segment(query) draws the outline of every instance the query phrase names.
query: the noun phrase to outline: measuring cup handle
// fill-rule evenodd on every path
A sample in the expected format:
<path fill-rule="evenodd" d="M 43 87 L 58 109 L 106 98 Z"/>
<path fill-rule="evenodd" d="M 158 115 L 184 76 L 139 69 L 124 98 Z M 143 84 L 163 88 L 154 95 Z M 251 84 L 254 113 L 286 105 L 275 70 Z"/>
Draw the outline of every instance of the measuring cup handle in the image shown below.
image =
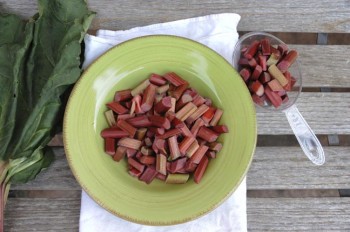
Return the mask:
<path fill-rule="evenodd" d="M 292 106 L 285 110 L 283 110 L 293 131 L 302 149 L 306 155 L 314 164 L 318 165 L 322 165 L 325 161 L 325 157 L 323 149 L 319 141 L 299 111 L 295 105 Z"/>

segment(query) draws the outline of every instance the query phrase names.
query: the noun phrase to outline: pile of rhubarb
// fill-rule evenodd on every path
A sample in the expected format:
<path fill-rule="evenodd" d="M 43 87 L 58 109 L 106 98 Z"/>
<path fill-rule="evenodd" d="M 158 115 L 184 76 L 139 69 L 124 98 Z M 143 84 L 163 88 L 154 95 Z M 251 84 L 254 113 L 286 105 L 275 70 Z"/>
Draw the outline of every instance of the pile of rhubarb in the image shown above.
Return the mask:
<path fill-rule="evenodd" d="M 289 50 L 286 44 L 280 44 L 277 46 L 272 46 L 267 38 L 258 41 L 258 40 L 253 41 L 250 45 L 242 48 L 241 51 L 241 56 L 238 62 L 240 75 L 247 85 L 251 93 L 253 101 L 260 106 L 268 105 L 272 105 L 276 108 L 280 107 L 281 105 L 289 100 L 288 95 L 288 91 L 291 91 L 296 81 L 296 80 L 288 70 L 295 61 L 298 55 L 297 51 L 293 50 Z"/>
<path fill-rule="evenodd" d="M 186 183 L 191 174 L 196 184 L 200 182 L 206 170 L 209 160 L 215 158 L 223 145 L 217 141 L 220 134 L 229 132 L 226 125 L 219 125 L 219 121 L 223 113 L 221 109 L 214 107 L 211 100 L 202 96 L 194 89 L 190 87 L 188 82 L 172 71 L 163 75 L 153 74 L 133 89 L 120 90 L 115 93 L 114 100 L 106 104 L 109 109 L 105 114 L 109 127 L 100 132 L 105 141 L 105 152 L 118 162 L 126 157 L 127 161 L 129 174 L 148 184 L 155 178 L 159 179 L 168 183 Z"/>

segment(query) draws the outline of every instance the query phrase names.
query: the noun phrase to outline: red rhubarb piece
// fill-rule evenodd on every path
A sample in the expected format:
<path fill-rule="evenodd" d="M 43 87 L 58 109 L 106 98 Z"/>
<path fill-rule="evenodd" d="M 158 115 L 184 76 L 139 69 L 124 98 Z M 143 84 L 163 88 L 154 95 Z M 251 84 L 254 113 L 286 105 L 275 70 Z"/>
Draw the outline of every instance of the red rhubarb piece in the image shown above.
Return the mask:
<path fill-rule="evenodd" d="M 179 149 L 177 139 L 177 137 L 175 136 L 168 138 L 168 142 L 170 153 L 170 155 L 173 161 L 174 160 L 181 156 Z"/>
<path fill-rule="evenodd" d="M 243 67 L 244 66 L 250 66 L 248 60 L 248 59 L 242 57 L 242 58 L 239 59 L 238 64 L 239 65 Z"/>
<path fill-rule="evenodd" d="M 110 102 L 112 103 L 108 103 L 106 104 L 108 108 L 114 111 L 115 113 L 120 114 L 124 114 L 128 112 L 128 109 L 121 105 L 120 103 L 116 102 Z"/>
<path fill-rule="evenodd" d="M 202 126 L 199 130 L 197 134 L 198 137 L 203 139 L 204 140 L 208 142 L 213 142 L 217 140 L 218 136 L 218 134 L 212 130 L 204 126 Z"/>
<path fill-rule="evenodd" d="M 195 183 L 199 184 L 205 172 L 208 165 L 209 159 L 205 156 L 204 156 L 197 167 L 194 173 L 194 179 Z"/>
<path fill-rule="evenodd" d="M 228 133 L 229 131 L 228 127 L 225 125 L 216 125 L 218 126 L 213 126 L 209 128 L 214 131 L 215 131 L 215 132 L 220 134 L 224 133 Z"/>
<path fill-rule="evenodd" d="M 212 159 L 216 158 L 216 152 L 214 151 L 208 150 L 205 154 L 207 157 Z"/>
<path fill-rule="evenodd" d="M 141 172 L 143 172 L 145 167 L 146 166 L 142 164 L 137 161 L 133 158 L 128 158 L 128 164 L 132 166 L 134 168 L 140 171 Z"/>
<path fill-rule="evenodd" d="M 150 76 L 149 80 L 150 82 L 151 83 L 155 85 L 160 86 L 165 85 L 167 82 L 162 76 L 154 73 L 153 72 Z"/>
<path fill-rule="evenodd" d="M 166 73 L 163 77 L 172 84 L 177 87 L 184 84 L 188 84 L 187 82 L 174 72 L 168 72 L 170 73 Z"/>
<path fill-rule="evenodd" d="M 205 124 L 209 124 L 210 121 L 214 116 L 216 109 L 215 107 L 209 107 L 209 109 L 203 114 L 201 118 L 202 118 Z"/>
<path fill-rule="evenodd" d="M 114 155 L 116 150 L 115 149 L 115 139 L 113 138 L 107 138 L 109 137 L 105 138 L 105 152 L 108 154 L 113 156 Z"/>
<path fill-rule="evenodd" d="M 118 162 L 123 159 L 126 153 L 127 148 L 125 147 L 119 146 L 116 150 L 115 154 L 113 156 L 113 160 L 114 160 Z"/>
<path fill-rule="evenodd" d="M 186 157 L 182 157 L 184 158 L 180 158 L 172 162 L 171 162 L 169 170 L 169 172 L 174 173 L 181 171 L 179 170 L 184 170 L 185 168 L 186 163 L 187 159 Z"/>
<path fill-rule="evenodd" d="M 266 84 L 271 88 L 272 91 L 283 91 L 284 89 L 281 85 L 278 80 L 274 79 L 270 81 Z"/>
<path fill-rule="evenodd" d="M 251 76 L 252 81 L 253 80 L 257 80 L 262 72 L 262 67 L 259 65 L 257 65 L 254 70 Z"/>
<path fill-rule="evenodd" d="M 271 103 L 271 104 L 275 106 L 274 107 L 278 108 L 282 103 L 282 98 L 276 93 L 271 90 L 269 86 L 266 86 L 265 90 L 265 94 L 267 98 Z"/>
<path fill-rule="evenodd" d="M 204 145 L 200 145 L 200 146 L 195 153 L 191 156 L 190 160 L 194 163 L 199 164 L 202 159 L 209 148 L 208 146 Z"/>
<path fill-rule="evenodd" d="M 154 115 L 150 116 L 149 115 L 149 119 L 153 125 L 157 127 L 161 127 L 168 130 L 169 128 L 170 130 L 170 121 L 165 117 Z"/>
<path fill-rule="evenodd" d="M 159 102 L 155 104 L 154 108 L 155 112 L 159 113 L 157 114 L 162 114 L 166 112 L 172 107 L 171 98 L 172 97 L 168 96 L 163 98 L 159 101 Z"/>
<path fill-rule="evenodd" d="M 181 85 L 175 88 L 175 90 L 171 91 L 169 91 L 169 95 L 177 100 L 179 100 L 182 95 L 187 88 L 188 87 L 188 83 Z"/>
<path fill-rule="evenodd" d="M 280 52 L 281 52 L 282 56 L 286 54 L 286 53 L 289 49 L 287 45 L 285 44 L 279 44 L 277 48 Z"/>
<path fill-rule="evenodd" d="M 243 56 L 249 60 L 253 58 L 258 50 L 260 43 L 258 40 L 254 40 L 256 41 L 253 41 L 244 53 Z"/>
<path fill-rule="evenodd" d="M 157 171 L 153 168 L 149 167 L 146 167 L 145 171 L 142 174 L 139 178 L 139 180 L 143 181 L 148 184 L 150 184 L 156 176 L 157 175 Z"/>
<path fill-rule="evenodd" d="M 160 173 L 164 175 L 168 174 L 167 173 L 167 167 L 166 169 L 167 160 L 166 156 L 162 154 L 157 154 L 156 163 L 156 170 Z"/>
<path fill-rule="evenodd" d="M 267 69 L 267 60 L 266 56 L 260 55 L 258 57 L 259 63 L 260 67 L 261 65 L 262 71 L 266 71 Z"/>
<path fill-rule="evenodd" d="M 134 137 L 136 133 L 137 129 L 124 120 L 118 120 L 117 125 L 119 128 L 126 132 L 132 137 Z"/>
<path fill-rule="evenodd" d="M 155 96 L 156 90 L 156 86 L 152 84 L 151 84 L 144 90 L 143 95 L 143 96 L 141 104 L 141 109 L 143 112 L 147 112 L 152 108 Z"/>
<path fill-rule="evenodd" d="M 139 160 L 140 162 L 141 163 L 147 165 L 151 165 L 156 163 L 156 158 L 153 156 L 147 155 L 142 156 Z"/>
<path fill-rule="evenodd" d="M 260 106 L 264 106 L 264 100 L 263 96 L 261 97 L 255 94 L 252 94 L 252 99 L 256 104 Z"/>
<path fill-rule="evenodd" d="M 137 128 L 149 127 L 153 125 L 151 121 L 149 120 L 147 115 L 142 115 L 137 117 L 131 118 L 126 120 L 129 124 Z"/>
<path fill-rule="evenodd" d="M 251 73 L 250 69 L 246 68 L 243 68 L 240 72 L 240 74 L 244 81 L 247 82 L 249 79 L 251 75 Z"/>
<path fill-rule="evenodd" d="M 179 148 L 181 155 L 185 155 L 186 153 L 186 152 L 192 143 L 194 142 L 195 138 L 191 136 L 192 137 L 185 137 L 181 142 L 179 145 Z"/>
<path fill-rule="evenodd" d="M 142 173 L 142 172 L 132 167 L 130 167 L 128 172 L 129 172 L 130 175 L 134 177 L 139 177 Z"/>
<path fill-rule="evenodd" d="M 191 132 L 193 136 L 197 136 L 198 131 L 200 127 L 202 127 L 205 123 L 203 119 L 201 118 L 200 118 L 196 120 L 192 127 L 190 131 Z"/>
<path fill-rule="evenodd" d="M 270 44 L 269 40 L 265 38 L 266 39 L 262 39 L 261 42 L 261 47 L 262 53 L 265 57 L 265 55 L 270 55 L 271 53 Z"/>
<path fill-rule="evenodd" d="M 115 93 L 114 100 L 116 102 L 125 101 L 131 99 L 132 97 L 131 93 L 131 89 L 128 89 L 124 90 L 118 91 Z"/>
<path fill-rule="evenodd" d="M 271 77 L 269 73 L 268 72 L 264 72 L 260 75 L 259 80 L 262 84 L 264 84 L 270 81 L 271 79 Z"/>
<path fill-rule="evenodd" d="M 128 133 L 124 131 L 119 129 L 120 128 L 116 128 L 112 127 L 114 128 L 107 128 L 103 130 L 102 129 L 101 136 L 101 137 L 106 138 L 120 138 L 127 137 L 129 134 Z"/>
<path fill-rule="evenodd" d="M 176 135 L 179 135 L 181 132 L 181 130 L 177 128 L 173 128 L 175 129 L 171 129 L 167 131 L 162 135 L 156 136 L 157 138 L 162 139 L 166 139 Z"/>
<path fill-rule="evenodd" d="M 289 68 L 295 61 L 297 59 L 298 53 L 296 50 L 290 50 L 286 56 L 277 64 L 277 68 L 283 73 L 287 71 Z"/>
<path fill-rule="evenodd" d="M 264 88 L 262 84 L 257 80 L 255 81 L 254 81 L 249 84 L 249 88 L 251 92 L 259 96 L 262 96 L 264 93 Z"/>
<path fill-rule="evenodd" d="M 257 66 L 258 62 L 253 58 L 249 60 L 248 59 L 248 63 L 251 68 L 255 68 Z"/>

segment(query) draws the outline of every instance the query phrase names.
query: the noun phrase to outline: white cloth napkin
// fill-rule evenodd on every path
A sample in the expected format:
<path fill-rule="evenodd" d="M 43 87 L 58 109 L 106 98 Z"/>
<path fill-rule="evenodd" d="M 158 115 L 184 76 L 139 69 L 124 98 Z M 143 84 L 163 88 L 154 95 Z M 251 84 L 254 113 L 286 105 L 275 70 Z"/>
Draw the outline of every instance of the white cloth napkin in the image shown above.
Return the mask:
<path fill-rule="evenodd" d="M 206 45 L 219 53 L 231 63 L 232 55 L 235 45 L 238 39 L 238 34 L 236 30 L 240 18 L 239 14 L 225 13 L 175 21 L 173 22 L 157 24 L 143 27 L 139 27 L 123 31 L 117 31 L 101 30 L 97 31 L 97 36 L 86 35 L 85 39 L 85 60 L 83 67 L 87 67 L 90 63 L 110 48 L 117 44 L 136 37 L 154 34 L 168 34 L 186 37 Z M 80 232 L 97 232 L 101 231 L 112 232 L 148 232 L 152 231 L 159 232 L 210 232 L 247 231 L 246 198 L 246 180 L 244 179 L 238 189 L 220 206 L 208 214 L 200 218 L 190 222 L 172 226 L 149 226 L 141 225 L 124 220 L 113 215 L 102 208 L 96 203 L 83 191 L 82 193 L 80 223 Z"/>

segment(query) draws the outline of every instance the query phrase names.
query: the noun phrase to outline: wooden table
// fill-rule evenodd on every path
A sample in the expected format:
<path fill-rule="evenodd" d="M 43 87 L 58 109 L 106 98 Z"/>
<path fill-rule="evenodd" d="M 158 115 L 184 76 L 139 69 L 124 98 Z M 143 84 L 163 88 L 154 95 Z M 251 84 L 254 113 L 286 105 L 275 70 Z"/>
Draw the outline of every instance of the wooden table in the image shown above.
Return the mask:
<path fill-rule="evenodd" d="M 247 177 L 248 190 L 247 195 L 248 227 L 249 231 L 284 230 L 297 231 L 350 230 L 350 81 L 350 2 L 346 0 L 324 1 L 326 0 L 262 1 L 254 0 L 250 1 L 226 0 L 217 1 L 205 0 L 180 1 L 172 0 L 139 1 L 135 0 L 89 0 L 89 7 L 99 14 L 93 22 L 91 31 L 101 28 L 117 30 L 215 13 L 234 12 L 242 16 L 238 29 L 241 34 L 248 31 L 265 31 L 274 33 L 300 52 L 304 88 L 297 105 L 299 109 L 322 143 L 326 154 L 326 163 L 322 166 L 314 166 L 304 156 L 283 114 L 271 114 L 258 111 L 258 144 L 253 162 Z M 55 146 L 56 160 L 52 166 L 31 183 L 12 186 L 5 214 L 6 231 L 78 231 L 81 189 L 72 175 L 65 158 L 61 136 L 57 135 L 50 145 Z M 13 0 L 0 2 L 0 11 L 15 12 L 27 18 L 37 12 L 36 0 Z"/>

